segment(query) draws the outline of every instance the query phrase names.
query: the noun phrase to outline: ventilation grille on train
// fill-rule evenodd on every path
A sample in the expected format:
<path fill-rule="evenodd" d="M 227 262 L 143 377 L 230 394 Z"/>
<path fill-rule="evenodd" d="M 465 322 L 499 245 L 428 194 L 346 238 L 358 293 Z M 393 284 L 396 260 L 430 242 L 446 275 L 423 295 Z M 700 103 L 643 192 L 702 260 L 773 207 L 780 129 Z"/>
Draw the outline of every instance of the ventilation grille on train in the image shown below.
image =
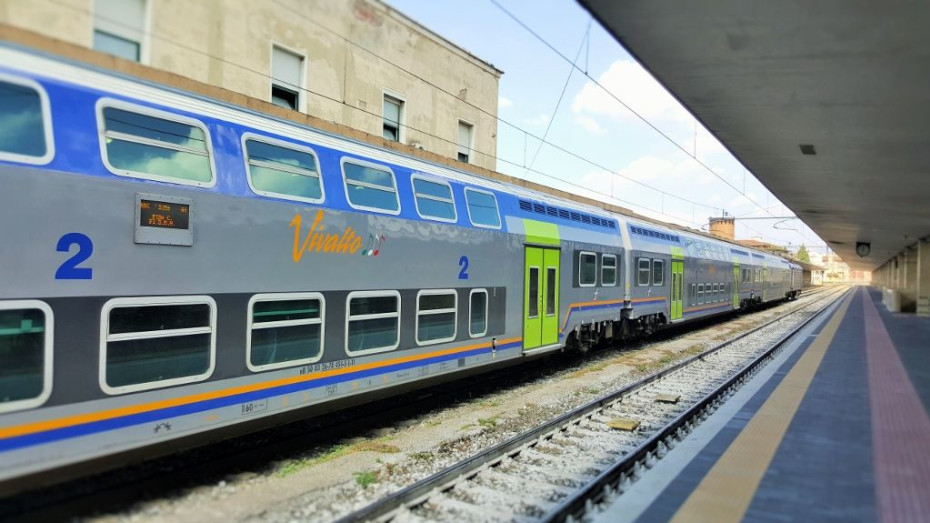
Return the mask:
<path fill-rule="evenodd" d="M 745 256 L 749 256 L 749 254 L 748 252 L 736 249 L 731 249 L 731 253 Z"/>
<path fill-rule="evenodd" d="M 611 229 L 616 229 L 616 223 L 611 220 L 601 218 L 596 216 L 546 205 L 539 203 L 520 199 L 519 202 L 520 209 L 527 212 L 545 215 L 552 217 L 556 217 L 564 220 L 590 224 Z"/>
<path fill-rule="evenodd" d="M 641 227 L 634 226 L 630 226 L 630 232 L 641 236 L 665 240 L 671 242 L 680 243 L 680 239 L 678 235 L 669 234 Z"/>

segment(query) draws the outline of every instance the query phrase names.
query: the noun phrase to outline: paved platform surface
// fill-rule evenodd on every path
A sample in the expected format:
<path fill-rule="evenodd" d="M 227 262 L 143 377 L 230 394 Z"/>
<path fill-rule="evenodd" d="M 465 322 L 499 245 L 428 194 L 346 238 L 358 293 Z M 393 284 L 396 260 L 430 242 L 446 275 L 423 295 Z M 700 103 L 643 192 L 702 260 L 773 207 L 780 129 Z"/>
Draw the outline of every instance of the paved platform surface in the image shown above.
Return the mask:
<path fill-rule="evenodd" d="M 598 521 L 930 521 L 930 320 L 912 315 L 890 313 L 882 306 L 880 291 L 858 286 L 837 303 L 829 315 L 811 325 L 767 367 L 618 500 L 594 519 Z"/>

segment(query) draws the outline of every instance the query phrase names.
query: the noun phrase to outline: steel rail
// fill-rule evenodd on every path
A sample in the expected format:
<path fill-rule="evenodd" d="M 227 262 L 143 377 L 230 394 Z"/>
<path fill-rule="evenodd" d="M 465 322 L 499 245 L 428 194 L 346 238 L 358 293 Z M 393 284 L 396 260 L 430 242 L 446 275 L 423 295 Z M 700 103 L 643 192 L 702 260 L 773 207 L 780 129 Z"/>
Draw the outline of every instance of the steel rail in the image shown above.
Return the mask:
<path fill-rule="evenodd" d="M 725 348 L 790 316 L 800 312 L 837 294 L 844 295 L 848 288 L 839 293 L 833 293 L 808 304 L 803 305 L 783 316 L 776 318 L 692 357 L 687 358 L 667 368 L 645 377 L 550 420 L 545 423 L 487 449 L 464 460 L 338 519 L 338 523 L 373 520 L 390 521 L 398 510 L 414 508 L 425 503 L 432 495 L 450 490 L 459 479 L 470 479 L 484 468 L 495 466 L 506 457 L 516 455 L 527 447 L 550 438 L 563 430 L 588 418 L 638 389 L 661 379 L 674 372 Z M 764 355 L 753 362 L 761 361 L 827 309 L 828 305 L 767 350 Z M 584 487 L 580 490 L 591 497 L 591 492 L 603 490 L 603 485 L 609 483 L 611 477 L 605 470 L 593 480 L 599 487 Z M 555 514 L 570 514 L 577 511 L 574 504 L 566 503 L 559 504 L 549 520 L 558 520 Z M 661 441 L 651 437 L 627 456 L 637 456 L 636 463 L 651 449 L 646 442 Z M 738 376 L 744 376 L 751 364 L 739 371 Z M 680 417 L 672 422 L 677 428 L 681 426 Z M 580 495 L 571 497 L 572 500 L 581 499 Z M 706 405 L 706 398 L 697 404 Z M 694 406 L 685 412 L 696 411 Z M 614 470 L 618 465 L 612 465 L 609 470 Z M 660 429 L 660 433 L 666 434 L 666 430 Z M 625 456 L 621 463 L 628 462 Z M 586 501 L 581 501 L 583 507 Z"/>

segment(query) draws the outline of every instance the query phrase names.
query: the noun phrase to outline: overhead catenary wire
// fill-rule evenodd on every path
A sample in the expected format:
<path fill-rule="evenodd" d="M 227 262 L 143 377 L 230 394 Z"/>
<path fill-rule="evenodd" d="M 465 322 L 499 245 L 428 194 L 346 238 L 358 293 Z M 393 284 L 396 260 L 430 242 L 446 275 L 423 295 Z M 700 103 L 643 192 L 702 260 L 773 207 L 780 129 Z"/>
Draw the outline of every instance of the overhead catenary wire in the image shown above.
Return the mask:
<path fill-rule="evenodd" d="M 409 74 L 442 92 L 453 97 L 511 127 L 541 141 L 540 137 L 471 103 L 463 101 L 456 95 L 366 48 L 277 0 L 272 0 L 278 4 L 317 26 L 322 28 L 349 44 Z M 617 202 L 635 209 L 641 209 L 676 220 L 681 220 L 699 228 L 701 224 L 695 221 L 638 203 L 620 198 L 536 169 L 528 169 L 533 173 L 566 185 L 584 190 L 588 193 Z M 696 206 L 712 209 L 719 207 L 688 199 L 656 188 L 629 176 L 625 176 L 549 141 L 544 141 L 547 145 L 605 171 L 662 194 Z M 232 66 L 269 80 L 275 79 L 269 74 L 209 53 L 147 30 L 142 30 L 143 34 L 186 50 Z M 302 92 L 349 107 L 362 113 L 381 118 L 381 114 L 349 104 L 346 100 L 337 98 L 302 86 L 294 86 Z M 455 141 L 404 123 L 400 125 L 407 129 L 452 145 L 459 145 Z M 517 168 L 525 168 L 525 166 L 498 156 L 468 147 L 470 151 Z M 95 14 L 86 9 L 63 3 L 59 0 L 51 1 L 72 10 L 86 14 Z M 129 26 L 121 21 L 96 13 L 97 16 L 118 25 Z"/>
<path fill-rule="evenodd" d="M 719 179 L 735 191 L 760 208 L 764 207 L 744 193 L 709 166 L 694 155 L 677 142 L 608 89 L 586 71 L 582 70 L 565 55 L 515 15 L 508 10 L 497 0 L 488 0 L 501 11 L 565 61 L 569 63 L 603 91 L 626 109 L 687 156 L 693 159 L 696 163 Z"/>

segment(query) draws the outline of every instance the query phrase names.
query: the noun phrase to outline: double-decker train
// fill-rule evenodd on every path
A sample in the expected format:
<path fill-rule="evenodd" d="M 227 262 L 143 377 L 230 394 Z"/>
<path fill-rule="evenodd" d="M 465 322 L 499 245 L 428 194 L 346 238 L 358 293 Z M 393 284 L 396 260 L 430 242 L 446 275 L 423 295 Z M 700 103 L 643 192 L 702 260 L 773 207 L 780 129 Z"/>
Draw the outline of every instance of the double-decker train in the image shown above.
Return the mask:
<path fill-rule="evenodd" d="M 141 452 L 177 448 L 288 416 L 306 415 L 355 398 L 368 398 L 512 363 L 553 350 L 580 348 L 800 294 L 800 267 L 766 253 L 509 185 L 196 95 L 6 44 L 0 46 L 0 490 L 8 492 L 115 463 Z"/>

